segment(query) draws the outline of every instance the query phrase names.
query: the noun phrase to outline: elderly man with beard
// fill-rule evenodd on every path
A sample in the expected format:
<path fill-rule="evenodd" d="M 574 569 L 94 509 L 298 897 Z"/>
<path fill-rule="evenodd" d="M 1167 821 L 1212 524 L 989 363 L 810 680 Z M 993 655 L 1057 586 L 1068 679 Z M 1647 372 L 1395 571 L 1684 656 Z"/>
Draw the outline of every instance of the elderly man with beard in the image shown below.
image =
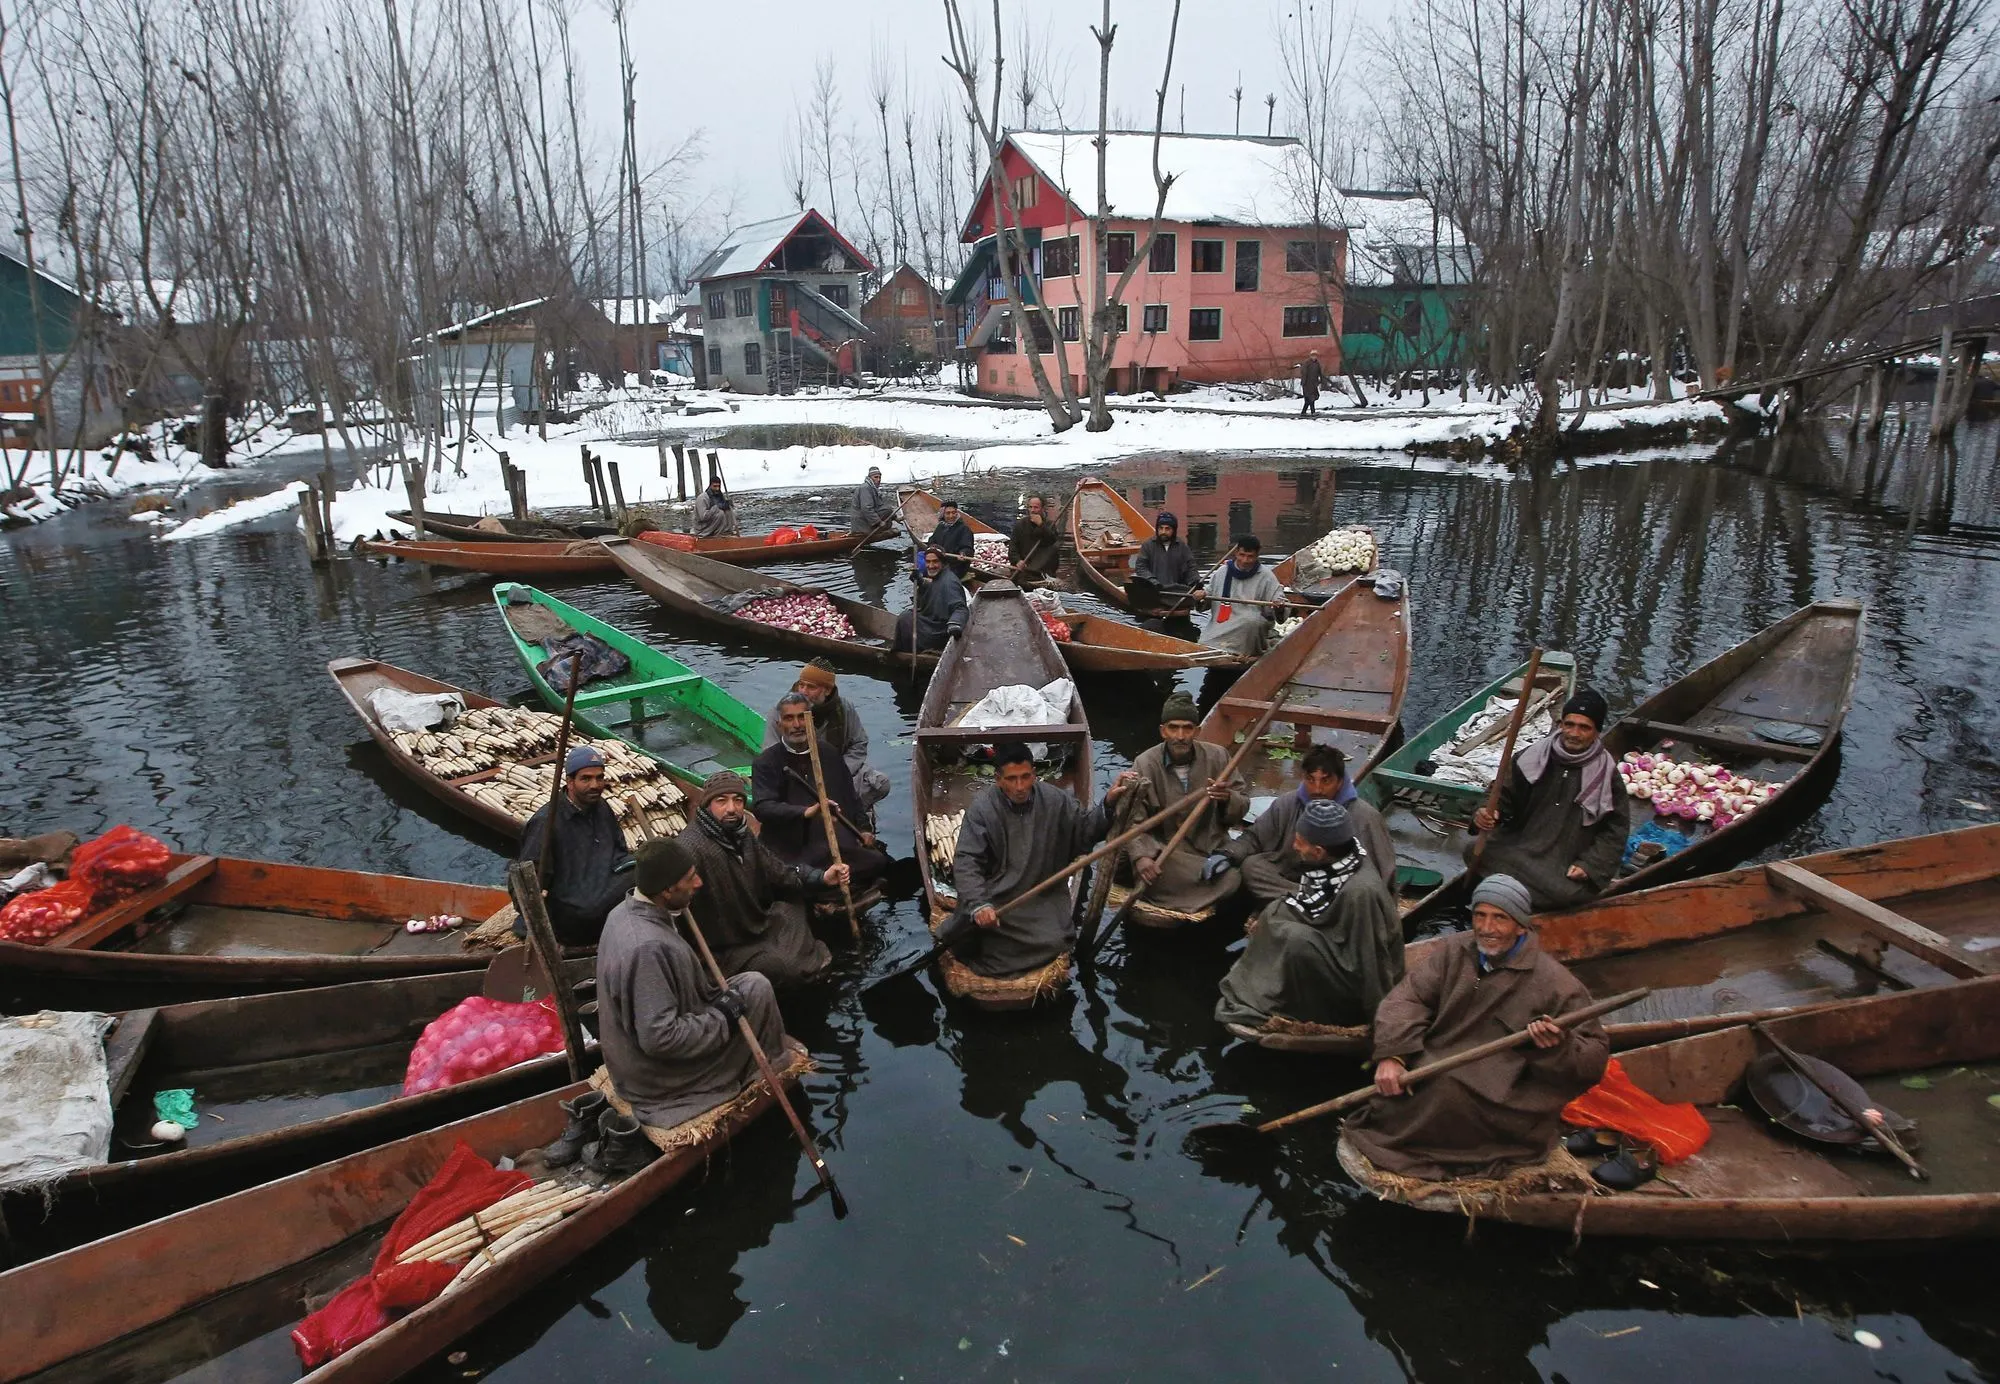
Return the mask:
<path fill-rule="evenodd" d="M 1204 863 L 1204 879 L 1213 878 L 1232 868 L 1241 872 L 1241 887 L 1261 906 L 1290 896 L 1306 868 L 1294 847 L 1296 827 L 1313 801 L 1338 802 L 1352 826 L 1356 843 L 1372 872 L 1393 892 L 1396 860 L 1393 842 L 1380 811 L 1361 798 L 1346 773 L 1346 758 L 1335 745 L 1315 744 L 1299 763 L 1301 782 L 1296 790 L 1274 800 L 1244 831 L 1218 848 Z"/>
<path fill-rule="evenodd" d="M 1025 515 L 1015 524 L 1009 539 L 1009 560 L 1013 577 L 1044 578 L 1055 574 L 1060 562 L 1060 538 L 1042 496 L 1029 496 L 1026 502 Z"/>
<path fill-rule="evenodd" d="M 926 548 L 939 551 L 952 572 L 962 579 L 970 569 L 977 548 L 974 533 L 962 515 L 956 501 L 947 497 L 941 503 L 938 523 L 926 541 Z"/>
<path fill-rule="evenodd" d="M 998 909 L 1084 854 L 1106 835 L 1110 807 L 1135 785 L 1136 777 L 1126 770 L 1095 807 L 1083 809 L 1073 794 L 1038 779 L 1031 751 L 1023 741 L 1008 741 L 997 746 L 995 785 L 981 791 L 966 809 L 956 845 L 951 874 L 961 913 L 969 915 L 981 934 L 956 950 L 961 961 L 980 974 L 1003 978 L 1042 968 L 1069 949 L 1074 941 L 1073 902 L 1067 889 L 1052 888 L 1001 917 Z"/>
<path fill-rule="evenodd" d="M 780 700 L 776 709 L 780 740 L 760 753 L 754 764 L 752 810 L 762 825 L 761 840 L 782 859 L 807 870 L 824 870 L 832 864 L 814 780 L 809 749 L 814 709 L 808 695 L 794 691 Z M 869 889 L 887 872 L 890 857 L 880 850 L 847 767 L 823 735 L 820 740 L 821 769 L 851 887 L 857 896 Z"/>
<path fill-rule="evenodd" d="M 831 952 L 811 934 L 803 902 L 823 886 L 837 887 L 849 877 L 845 864 L 822 870 L 788 864 L 761 841 L 747 806 L 747 786 L 739 774 L 722 770 L 710 776 L 695 799 L 691 824 L 674 839 L 689 848 L 705 884 L 691 908 L 724 971 L 756 970 L 781 989 L 817 980 L 831 967 Z"/>
<path fill-rule="evenodd" d="M 916 555 L 914 606 L 898 615 L 894 646 L 898 652 L 931 652 L 943 650 L 949 641 L 961 635 L 970 615 L 964 585 L 952 569 L 943 550 L 934 542 Z"/>
<path fill-rule="evenodd" d="M 625 894 L 624 872 L 632 863 L 623 832 L 605 797 L 605 758 L 594 746 L 578 745 L 569 750 L 564 760 L 565 790 L 554 802 L 555 836 L 543 883 L 550 922 L 559 941 L 566 946 L 595 946 L 608 914 Z M 550 806 L 542 806 L 528 819 L 516 858 L 543 865 Z M 525 936 L 525 927 L 517 921 L 516 936 Z"/>
<path fill-rule="evenodd" d="M 885 496 L 881 486 L 882 472 L 880 466 L 870 466 L 864 481 L 857 489 L 852 500 L 849 522 L 851 531 L 863 535 L 875 534 L 880 536 L 897 516 L 896 505 Z"/>
<path fill-rule="evenodd" d="M 857 710 L 839 694 L 836 672 L 828 660 L 816 656 L 801 669 L 791 691 L 806 698 L 822 742 L 844 763 L 864 814 L 853 815 L 854 822 L 872 822 L 874 806 L 891 792 L 891 784 L 885 772 L 869 767 L 870 738 Z M 767 719 L 763 748 L 767 749 L 779 743 L 781 702 Z M 761 786 L 754 785 L 758 801 L 764 796 Z"/>
<path fill-rule="evenodd" d="M 1498 873 L 1483 880 L 1473 894 L 1472 931 L 1441 938 L 1429 946 L 1375 1012 L 1373 1038 L 1377 1098 L 1348 1118 L 1344 1138 L 1376 1167 L 1395 1174 L 1435 1181 L 1458 1177 L 1495 1177 L 1548 1156 L 1559 1133 L 1561 1109 L 1601 1079 L 1609 1056 L 1608 1036 L 1596 1019 L 1565 1029 L 1552 1021 L 1591 1003 L 1586 988 L 1537 945 L 1527 888 L 1513 877 Z M 1408 1069 L 1525 1028 L 1533 1045 L 1509 1050 L 1410 1087 L 1405 1080 Z"/>
<path fill-rule="evenodd" d="M 1404 946 L 1400 917 L 1386 884 L 1364 857 L 1348 812 L 1328 798 L 1313 799 L 1298 817 L 1290 852 L 1300 861 L 1300 875 L 1290 894 L 1266 906 L 1247 926 L 1247 947 L 1222 982 L 1216 1016 L 1219 1022 L 1259 1027 L 1275 1016 L 1322 1025 L 1365 1026 L 1386 994 L 1404 975 Z"/>
<path fill-rule="evenodd" d="M 1496 813 L 1481 806 L 1474 814 L 1474 826 L 1491 834 L 1479 863 L 1481 873 L 1512 875 L 1526 887 L 1536 910 L 1563 907 L 1589 901 L 1612 881 L 1622 859 L 1630 829 L 1630 804 L 1612 756 L 1600 740 L 1609 713 L 1605 699 L 1593 689 L 1580 689 L 1564 704 L 1555 733 L 1517 754 Z"/>
<path fill-rule="evenodd" d="M 1192 792 L 1205 792 L 1206 802 L 1193 805 L 1136 838 L 1127 850 L 1136 877 L 1150 886 L 1145 901 L 1174 911 L 1199 914 L 1236 892 L 1238 875 L 1205 870 L 1206 860 L 1227 842 L 1229 825 L 1242 817 L 1250 802 L 1240 774 L 1219 778 L 1232 755 L 1227 747 L 1197 740 L 1198 723 L 1193 700 L 1183 691 L 1167 697 L 1159 717 L 1162 743 L 1142 753 L 1134 763 L 1139 795 L 1134 811 L 1148 816 Z M 1202 818 L 1168 857 L 1165 847 L 1189 811 L 1202 813 Z"/>

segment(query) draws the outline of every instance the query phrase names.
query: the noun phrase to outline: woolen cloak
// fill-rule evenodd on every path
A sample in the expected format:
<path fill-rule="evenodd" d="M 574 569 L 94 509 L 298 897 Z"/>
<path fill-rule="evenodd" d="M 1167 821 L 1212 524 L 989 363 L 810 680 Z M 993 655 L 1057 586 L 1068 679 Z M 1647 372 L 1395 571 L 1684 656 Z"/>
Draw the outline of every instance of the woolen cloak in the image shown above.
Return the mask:
<path fill-rule="evenodd" d="M 998 907 L 1071 863 L 1105 836 L 1107 813 L 1103 802 L 1085 810 L 1071 793 L 1038 781 L 1028 802 L 1015 807 L 996 784 L 981 791 L 967 808 L 958 838 L 951 874 L 961 913 L 968 916 L 986 904 Z M 1002 917 L 997 928 L 979 930 L 977 939 L 955 953 L 970 969 L 987 976 L 1009 976 L 1044 966 L 1069 949 L 1074 940 L 1073 899 L 1068 889 L 1057 885 Z"/>
<path fill-rule="evenodd" d="M 1311 891 L 1296 892 L 1266 906 L 1249 926 L 1246 948 L 1221 982 L 1216 1020 L 1256 1027 L 1274 1015 L 1316 1024 L 1353 1026 L 1368 1025 L 1382 999 L 1404 975 L 1404 944 L 1401 921 L 1390 892 L 1372 866 L 1364 862 L 1350 875 L 1330 904 L 1314 910 L 1307 901 Z"/>
<path fill-rule="evenodd" d="M 1479 875 L 1510 874 L 1527 886 L 1536 911 L 1587 902 L 1612 881 L 1623 857 L 1630 829 L 1631 805 L 1620 775 L 1610 774 L 1613 808 L 1595 822 L 1586 826 L 1578 800 L 1587 766 L 1566 764 L 1553 756 L 1538 782 L 1529 783 L 1517 761 L 1499 800 L 1500 819 L 1480 860 Z M 1569 879 L 1566 872 L 1573 863 L 1582 865 L 1588 877 L 1584 882 Z"/>
<path fill-rule="evenodd" d="M 751 810 L 763 824 L 762 843 L 786 862 L 822 872 L 833 863 L 821 820 L 803 815 L 819 801 L 811 779 L 811 762 L 808 753 L 791 751 L 781 742 L 762 751 L 753 764 Z M 851 891 L 857 895 L 872 886 L 888 871 L 889 857 L 881 850 L 863 845 L 856 833 L 836 816 L 835 821 L 842 857 L 852 872 Z M 850 822 L 866 825 L 868 818 L 854 783 L 840 757 L 822 740 L 820 750 L 822 771 L 830 803 Z"/>
<path fill-rule="evenodd" d="M 818 870 L 808 872 L 781 859 L 744 825 L 743 830 L 728 840 L 717 825 L 704 826 L 705 809 L 696 809 L 696 818 L 675 838 L 694 852 L 703 885 L 690 907 L 725 973 L 755 969 L 780 988 L 816 979 L 831 965 L 831 953 L 810 931 L 803 901 L 818 883 Z"/>
<path fill-rule="evenodd" d="M 1226 844 L 1228 826 L 1241 818 L 1250 802 L 1239 772 L 1229 779 L 1230 796 L 1226 804 L 1210 804 L 1200 820 L 1171 855 L 1162 860 L 1159 878 L 1146 892 L 1145 901 L 1180 912 L 1197 913 L 1227 898 L 1239 887 L 1240 877 L 1228 870 L 1213 880 L 1203 881 L 1200 876 L 1205 858 Z M 1140 777 L 1134 820 L 1148 816 L 1193 791 L 1202 790 L 1219 777 L 1232 755 L 1222 746 L 1199 740 L 1192 743 L 1193 760 L 1178 768 L 1168 763 L 1164 742 L 1142 753 L 1132 767 Z M 1127 851 L 1135 870 L 1140 859 L 1159 856 L 1187 814 L 1200 808 L 1198 803 L 1134 839 Z"/>
<path fill-rule="evenodd" d="M 1241 886 L 1260 906 L 1281 899 L 1296 886 L 1304 868 L 1291 846 L 1307 802 L 1301 788 L 1274 800 L 1254 822 L 1220 848 L 1241 873 Z M 1348 815 L 1369 865 L 1393 894 L 1396 857 L 1393 842 L 1381 813 L 1357 795 L 1337 798 Z"/>

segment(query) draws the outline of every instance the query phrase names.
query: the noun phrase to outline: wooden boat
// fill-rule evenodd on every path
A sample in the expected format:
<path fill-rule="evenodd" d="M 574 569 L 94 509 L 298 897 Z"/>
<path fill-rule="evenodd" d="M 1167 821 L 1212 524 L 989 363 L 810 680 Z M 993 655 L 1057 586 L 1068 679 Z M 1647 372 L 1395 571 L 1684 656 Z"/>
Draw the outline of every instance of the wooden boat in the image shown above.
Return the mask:
<path fill-rule="evenodd" d="M 505 891 L 480 886 L 218 856 L 176 853 L 163 883 L 96 912 L 40 947 L 0 941 L 0 990 L 9 1013 L 51 1008 L 114 1009 L 478 968 L 488 959 L 465 951 L 454 933 L 409 935 L 403 925 L 410 919 L 446 914 L 484 921 L 509 903 Z"/>
<path fill-rule="evenodd" d="M 824 530 L 817 539 L 778 544 L 767 543 L 768 535 L 727 536 L 695 538 L 680 534 L 671 534 L 672 544 L 662 542 L 650 531 L 639 535 L 637 541 L 653 546 L 670 547 L 677 551 L 691 551 L 714 560 L 741 565 L 804 560 L 845 555 L 860 547 L 865 536 L 846 530 Z"/>
<path fill-rule="evenodd" d="M 0 1274 L 10 1324 L 10 1349 L 0 1361 L 0 1382 L 35 1376 L 43 1381 L 172 1376 L 194 1371 L 238 1378 L 254 1359 L 263 1369 L 297 1368 L 288 1334 L 333 1291 L 368 1269 L 390 1222 L 442 1167 L 460 1141 L 489 1162 L 526 1155 L 557 1138 L 566 1120 L 560 1105 L 589 1089 L 578 1083 L 344 1157 Z M 760 1082 L 728 1104 L 679 1128 L 687 1139 L 639 1172 L 610 1186 L 476 1279 L 398 1318 L 380 1332 L 301 1378 L 314 1384 L 379 1384 L 405 1376 L 565 1267 L 708 1163 L 775 1102 Z M 790 1067 L 797 1072 L 804 1054 L 794 1047 Z"/>
<path fill-rule="evenodd" d="M 1203 646 L 1198 643 L 1154 632 L 1101 615 L 1072 614 L 1061 617 L 1071 628 L 1071 639 L 1056 646 L 1072 669 L 1079 673 L 1170 672 L 1190 668 L 1242 668 L 1255 661 L 1249 657 Z"/>
<path fill-rule="evenodd" d="M 329 662 L 328 671 L 393 767 L 435 799 L 511 842 L 520 840 L 531 811 L 514 812 L 471 791 L 477 784 L 504 776 L 500 768 L 487 768 L 453 777 L 441 776 L 404 748 L 379 720 L 368 700 L 378 688 L 390 687 L 404 692 L 457 694 L 467 710 L 499 707 L 503 704 L 476 692 L 375 660 L 343 657 Z M 641 749 L 681 791 L 699 787 L 699 780 L 649 749 Z M 547 752 L 516 761 L 553 780 L 553 743 Z M 627 839 L 634 847 L 644 834 L 636 822 L 625 822 Z M 655 828 L 676 830 L 653 813 L 648 816 Z M 666 811 L 684 810 L 685 802 L 663 804 Z M 579 691 L 579 703 L 587 694 Z"/>
<path fill-rule="evenodd" d="M 469 542 L 505 542 L 515 540 L 559 541 L 571 542 L 615 535 L 616 526 L 597 522 L 566 525 L 544 520 L 519 520 L 508 516 L 441 513 L 425 510 L 423 529 L 441 538 Z M 414 516 L 409 510 L 388 512 L 386 518 L 415 529 Z M 478 527 L 482 522 L 496 523 L 501 531 Z"/>
<path fill-rule="evenodd" d="M 1329 599 L 1361 576 L 1376 569 L 1379 564 L 1379 547 L 1370 529 L 1371 550 L 1367 566 L 1355 570 L 1332 573 L 1315 581 L 1299 585 L 1296 555 L 1289 555 L 1272 566 L 1272 573 L 1289 594 L 1316 604 Z"/>
<path fill-rule="evenodd" d="M 554 1054 L 458 1085 L 409 1096 L 400 1094 L 411 1050 L 426 1025 L 472 995 L 514 1001 L 536 998 L 543 989 L 525 962 L 526 948 L 515 948 L 484 972 L 466 970 L 133 1010 L 118 1015 L 106 1043 L 114 1121 L 113 1161 L 72 1171 L 51 1186 L 9 1191 L 0 1202 L 16 1261 L 60 1250 L 324 1161 L 553 1088 L 567 1080 L 565 1058 Z M 179 1145 L 162 1145 L 151 1139 L 154 1091 L 192 1087 L 205 1120 Z M 570 983 L 589 978 L 594 963 L 581 959 L 566 966 Z"/>
<path fill-rule="evenodd" d="M 1069 536 L 1078 558 L 1078 568 L 1088 585 L 1109 601 L 1124 609 L 1132 606 L 1125 586 L 1131 575 L 1132 562 L 1140 547 L 1155 533 L 1152 522 L 1105 481 L 1087 477 L 1078 481 L 1068 514 Z"/>
<path fill-rule="evenodd" d="M 1536 916 L 1539 944 L 1600 997 L 1647 985 L 1654 992 L 1608 1025 L 1616 1047 L 1639 1046 L 1742 1022 L 1745 1014 L 1771 1016 L 1874 994 L 1883 986 L 1930 987 L 2000 971 L 2000 823 L 1826 852 L 1627 893 Z M 1312 1032 L 1297 1024 L 1266 1031 L 1231 1025 L 1235 1035 L 1276 1050 L 1351 1055 L 1365 1052 L 1365 1034 L 1357 1028 Z M 1411 943 L 1405 954 L 1411 964 L 1443 938 Z"/>
<path fill-rule="evenodd" d="M 356 547 L 363 553 L 420 562 L 433 566 L 505 578 L 537 578 L 596 575 L 615 571 L 615 564 L 596 540 L 562 541 L 360 540 Z"/>
<path fill-rule="evenodd" d="M 1616 877 L 1603 892 L 1617 894 L 1728 867 L 1773 840 L 1798 819 L 1787 798 L 1831 766 L 1860 664 L 1863 609 L 1856 601 L 1828 600 L 1805 606 L 1750 637 L 1652 696 L 1606 729 L 1602 743 L 1615 758 L 1628 753 L 1671 753 L 1678 761 L 1697 756 L 1781 789 L 1767 804 L 1721 828 L 1681 823 L 1634 799 L 1631 824 L 1635 833 L 1651 822 L 1693 835 L 1687 847 Z M 1406 920 L 1416 928 L 1461 905 L 1467 888 L 1462 871 L 1411 909 Z"/>
<path fill-rule="evenodd" d="M 972 596 L 966 631 L 947 648 L 921 702 L 912 758 L 913 801 L 918 829 L 917 855 L 930 925 L 935 933 L 954 914 L 958 900 L 932 863 L 923 829 L 932 817 L 961 813 L 992 780 L 975 775 L 963 756 L 967 749 L 1014 738 L 1063 747 L 1070 752 L 1059 773 L 1046 779 L 1088 805 L 1093 790 L 1090 731 L 1081 698 L 1073 692 L 1066 724 L 1045 727 L 987 730 L 963 728 L 953 723 L 996 687 L 1021 684 L 1038 687 L 1069 675 L 1055 644 L 1025 596 L 1012 583 L 995 580 Z M 1014 977 L 984 978 L 953 960 L 940 967 L 947 990 L 987 1009 L 1023 1008 L 1068 986 L 1068 954 L 1046 966 Z"/>
<path fill-rule="evenodd" d="M 1357 791 L 1383 814 L 1400 862 L 1434 875 L 1433 886 L 1462 871 L 1473 811 L 1482 804 L 1486 789 L 1478 785 L 1445 780 L 1418 769 L 1445 751 L 1471 750 L 1482 746 L 1497 756 L 1508 725 L 1504 716 L 1467 735 L 1465 730 L 1494 698 L 1514 699 L 1527 666 L 1524 662 L 1461 702 L 1401 745 L 1357 781 Z M 1529 720 L 1548 710 L 1558 710 L 1575 686 L 1575 660 L 1567 652 L 1544 652 Z"/>
<path fill-rule="evenodd" d="M 1620 1059 L 1635 1084 L 1662 1100 L 1697 1104 L 1712 1128 L 1705 1148 L 1631 1192 L 1514 1190 L 1503 1196 L 1477 1186 L 1426 1183 L 1410 1190 L 1385 1186 L 1343 1138 L 1340 1161 L 1362 1186 L 1422 1209 L 1515 1223 L 1568 1235 L 1767 1241 L 1793 1245 L 1821 1242 L 1923 1242 L 2000 1236 L 2000 1186 L 1984 1099 L 2000 1060 L 2000 976 L 1960 984 L 1853 1001 L 1771 1021 L 1769 1029 L 1794 1051 L 1832 1063 L 1862 1083 L 1872 1101 L 1918 1121 L 1930 1181 L 1914 1182 L 1895 1160 L 1834 1151 L 1772 1129 L 1743 1092 L 1748 1067 L 1770 1048 L 1746 1027 L 1734 1027 L 1628 1051 Z"/>
<path fill-rule="evenodd" d="M 595 681 L 577 690 L 573 718 L 590 736 L 621 739 L 675 769 L 681 778 L 696 785 L 716 770 L 733 769 L 746 775 L 762 746 L 765 718 L 712 681 L 647 643 L 536 588 L 516 583 L 498 583 L 493 589 L 493 601 L 530 681 L 549 709 L 561 712 L 566 694 L 550 684 L 541 667 L 547 657 L 539 642 L 525 637 L 515 623 L 524 607 L 550 614 L 570 631 L 598 639 L 630 661 L 628 671 L 614 679 Z"/>
<path fill-rule="evenodd" d="M 921 548 L 938 524 L 942 506 L 940 498 L 926 489 L 905 485 L 898 490 L 898 500 L 904 523 L 904 530 L 915 548 Z M 961 516 L 974 536 L 976 549 L 981 537 L 998 537 L 1004 539 L 1008 536 L 962 509 Z M 1006 578 L 1023 589 L 1037 589 L 1057 584 L 1053 577 L 1039 577 L 1024 574 Z M 1008 575 L 1000 570 L 976 566 L 964 577 L 968 586 L 974 586 L 995 576 Z"/>
<path fill-rule="evenodd" d="M 711 602 L 746 592 L 777 592 L 800 595 L 818 590 L 776 577 L 747 573 L 739 567 L 696 554 L 657 546 L 622 542 L 607 545 L 620 570 L 663 607 L 744 637 L 782 645 L 813 654 L 908 667 L 912 655 L 892 653 L 896 617 L 884 609 L 853 598 L 823 592 L 854 627 L 858 638 L 850 640 L 789 630 L 725 612 Z M 919 655 L 923 666 L 935 666 L 937 653 Z"/>

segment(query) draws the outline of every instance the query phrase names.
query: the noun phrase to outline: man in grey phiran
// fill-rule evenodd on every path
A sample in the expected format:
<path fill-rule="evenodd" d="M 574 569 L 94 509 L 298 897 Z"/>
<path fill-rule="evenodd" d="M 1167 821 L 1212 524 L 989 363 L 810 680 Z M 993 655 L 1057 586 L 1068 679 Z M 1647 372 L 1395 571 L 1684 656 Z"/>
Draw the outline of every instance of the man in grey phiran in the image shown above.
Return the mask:
<path fill-rule="evenodd" d="M 1146 901 L 1177 912 L 1200 913 L 1236 892 L 1239 875 L 1206 871 L 1206 861 L 1227 842 L 1229 825 L 1242 818 L 1250 802 L 1240 773 L 1220 777 L 1232 755 L 1225 746 L 1197 740 L 1198 720 L 1193 699 L 1178 690 L 1166 699 L 1159 717 L 1162 743 L 1142 753 L 1133 765 L 1140 795 L 1133 810 L 1142 814 L 1157 812 L 1191 792 L 1205 792 L 1207 799 L 1166 820 L 1132 842 L 1128 852 L 1137 878 L 1149 884 Z M 1164 849 L 1189 811 L 1204 814 L 1170 855 Z"/>
<path fill-rule="evenodd" d="M 1623 858 L 1630 829 L 1630 802 L 1613 758 L 1601 741 L 1609 710 L 1604 697 L 1592 689 L 1579 689 L 1563 707 L 1556 731 L 1517 755 L 1496 812 L 1480 807 L 1473 823 L 1491 836 L 1477 865 L 1482 874 L 1509 874 L 1526 887 L 1536 910 L 1580 904 L 1596 896 L 1613 878 Z"/>

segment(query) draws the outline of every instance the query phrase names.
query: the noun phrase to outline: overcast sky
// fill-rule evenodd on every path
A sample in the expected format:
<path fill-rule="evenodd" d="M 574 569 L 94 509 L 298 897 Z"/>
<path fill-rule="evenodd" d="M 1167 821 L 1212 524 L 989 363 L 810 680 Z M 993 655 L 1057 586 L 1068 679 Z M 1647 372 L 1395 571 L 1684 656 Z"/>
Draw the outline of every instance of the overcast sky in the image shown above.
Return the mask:
<path fill-rule="evenodd" d="M 793 111 L 808 100 L 817 62 L 832 58 L 843 94 L 843 118 L 859 126 L 872 115 L 868 94 L 870 65 L 879 60 L 907 73 L 921 103 L 948 99 L 942 0 L 870 0 L 837 4 L 821 0 L 641 0 L 634 6 L 633 35 L 639 73 L 637 100 L 641 139 L 656 151 L 673 146 L 698 127 L 703 131 L 705 156 L 693 179 L 746 221 L 785 212 L 784 151 Z M 1265 130 L 1264 94 L 1279 93 L 1278 133 L 1285 132 L 1278 31 L 1294 22 L 1296 5 L 1285 0 L 1184 0 L 1167 127 L 1179 128 L 1184 86 L 1186 130 L 1228 133 L 1234 124 L 1233 87 L 1244 88 L 1242 129 L 1249 134 Z M 1096 54 L 1090 28 L 1101 12 L 1101 0 L 1001 0 L 1010 60 L 1022 22 L 1057 55 L 1055 66 L 1066 78 L 1064 109 L 1070 125 L 1095 124 Z M 1112 59 L 1112 109 L 1149 129 L 1171 7 L 1166 0 L 1113 0 L 1117 36 Z M 592 108 L 607 139 L 617 124 L 616 44 L 600 3 L 584 0 L 579 20 Z M 967 22 L 990 20 L 991 0 L 967 0 Z M 1343 19 L 1357 7 L 1349 0 L 1334 9 Z"/>

